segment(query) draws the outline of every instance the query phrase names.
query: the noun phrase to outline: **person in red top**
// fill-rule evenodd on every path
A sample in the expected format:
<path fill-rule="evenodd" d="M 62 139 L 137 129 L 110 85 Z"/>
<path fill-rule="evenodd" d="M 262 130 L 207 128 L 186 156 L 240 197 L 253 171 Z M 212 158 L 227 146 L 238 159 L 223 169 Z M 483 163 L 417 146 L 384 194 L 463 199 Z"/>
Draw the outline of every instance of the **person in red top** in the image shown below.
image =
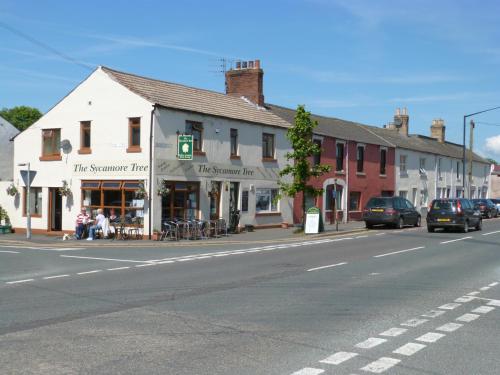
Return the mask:
<path fill-rule="evenodd" d="M 89 216 L 86 211 L 85 207 L 81 207 L 81 211 L 77 216 L 76 221 L 75 236 L 78 240 L 82 239 L 82 238 L 84 231 L 85 226 L 88 222 L 89 220 Z"/>

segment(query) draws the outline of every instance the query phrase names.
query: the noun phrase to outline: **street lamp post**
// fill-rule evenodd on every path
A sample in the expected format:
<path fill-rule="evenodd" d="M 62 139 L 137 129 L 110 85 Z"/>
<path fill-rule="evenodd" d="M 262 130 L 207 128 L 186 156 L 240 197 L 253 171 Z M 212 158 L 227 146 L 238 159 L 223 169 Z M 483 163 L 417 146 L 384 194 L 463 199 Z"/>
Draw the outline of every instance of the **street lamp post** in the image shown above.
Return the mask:
<path fill-rule="evenodd" d="M 17 165 L 20 166 L 27 166 L 26 198 L 26 216 L 27 220 L 26 231 L 26 237 L 27 239 L 31 239 L 31 212 L 30 197 L 31 177 L 30 168 L 30 164 L 29 162 L 27 163 L 21 163 Z"/>
<path fill-rule="evenodd" d="M 479 114 L 491 111 L 498 109 L 500 109 L 500 105 L 496 107 L 492 108 L 473 113 L 465 115 L 464 114 L 463 121 L 463 155 L 462 172 L 462 176 L 463 184 L 462 182 L 463 192 L 464 198 L 465 198 L 465 194 L 466 188 L 465 179 L 466 151 L 466 119 L 469 117 Z M 466 198 L 470 198 L 470 190 L 468 194 Z M 472 154 L 471 156 L 471 161 L 472 159 Z M 469 188 L 470 189 L 470 185 Z"/>

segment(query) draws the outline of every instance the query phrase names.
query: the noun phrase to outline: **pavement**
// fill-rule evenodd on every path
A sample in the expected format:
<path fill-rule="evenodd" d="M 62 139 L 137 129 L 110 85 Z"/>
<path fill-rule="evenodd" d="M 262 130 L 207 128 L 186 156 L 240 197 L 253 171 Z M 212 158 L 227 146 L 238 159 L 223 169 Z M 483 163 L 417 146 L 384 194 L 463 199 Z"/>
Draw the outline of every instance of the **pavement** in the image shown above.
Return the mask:
<path fill-rule="evenodd" d="M 261 244 L 220 243 L 214 246 L 199 242 L 197 246 L 183 247 L 182 242 L 167 248 L 160 245 L 147 247 L 68 247 L 0 242 L 0 367 L 5 374 L 159 374 L 318 375 L 357 374 L 438 375 L 461 374 L 497 375 L 500 368 L 498 334 L 500 323 L 500 219 L 485 220 L 483 230 L 468 233 L 450 232 L 427 233 L 426 228 L 380 229 L 315 238 L 304 237 Z"/>

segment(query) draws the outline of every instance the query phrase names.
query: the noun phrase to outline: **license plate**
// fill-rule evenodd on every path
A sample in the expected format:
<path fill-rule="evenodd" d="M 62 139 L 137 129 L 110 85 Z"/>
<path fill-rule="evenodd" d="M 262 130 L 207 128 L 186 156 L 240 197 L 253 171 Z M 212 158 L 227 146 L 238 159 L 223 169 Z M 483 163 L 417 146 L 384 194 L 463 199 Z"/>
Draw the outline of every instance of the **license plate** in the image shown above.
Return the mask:
<path fill-rule="evenodd" d="M 384 209 L 371 209 L 372 212 L 384 212 Z"/>
<path fill-rule="evenodd" d="M 450 222 L 450 219 L 448 218 L 444 219 L 437 219 L 438 222 Z"/>

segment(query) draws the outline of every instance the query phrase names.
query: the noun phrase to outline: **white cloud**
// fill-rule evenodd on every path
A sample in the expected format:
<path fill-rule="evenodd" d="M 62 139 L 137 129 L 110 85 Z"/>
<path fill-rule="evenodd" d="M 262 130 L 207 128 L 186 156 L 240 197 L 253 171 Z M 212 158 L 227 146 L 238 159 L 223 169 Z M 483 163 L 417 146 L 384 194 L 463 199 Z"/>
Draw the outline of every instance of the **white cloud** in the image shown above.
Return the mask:
<path fill-rule="evenodd" d="M 486 150 L 494 154 L 499 155 L 500 155 L 500 135 L 495 135 L 497 136 L 493 136 L 486 139 L 486 147 L 485 145 Z"/>

